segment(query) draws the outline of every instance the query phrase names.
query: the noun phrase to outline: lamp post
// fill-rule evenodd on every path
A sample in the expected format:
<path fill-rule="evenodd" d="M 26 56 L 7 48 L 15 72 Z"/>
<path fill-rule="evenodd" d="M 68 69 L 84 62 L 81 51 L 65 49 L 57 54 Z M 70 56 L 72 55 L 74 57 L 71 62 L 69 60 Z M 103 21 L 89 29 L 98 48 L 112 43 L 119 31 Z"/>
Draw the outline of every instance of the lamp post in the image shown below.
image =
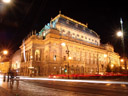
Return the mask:
<path fill-rule="evenodd" d="M 97 74 L 99 74 L 99 56 L 97 52 Z"/>
<path fill-rule="evenodd" d="M 3 53 L 5 55 L 9 54 L 8 53 L 8 50 L 4 50 Z"/>
<path fill-rule="evenodd" d="M 71 60 L 71 57 L 69 55 L 70 52 L 68 47 L 66 43 L 61 43 L 62 46 L 66 46 L 67 50 L 65 51 L 68 57 L 68 63 L 67 65 L 68 69 L 67 67 L 68 71 L 67 69 L 68 75 L 68 80 L 69 78 L 69 60 Z"/>
<path fill-rule="evenodd" d="M 117 32 L 117 36 L 120 37 L 121 37 L 122 44 L 123 50 L 123 55 L 125 68 L 125 69 L 127 73 L 127 67 L 125 55 L 125 50 L 124 37 L 123 25 L 123 21 L 121 17 L 120 19 L 121 29 L 121 31 Z"/>
<path fill-rule="evenodd" d="M 0 54 L 0 59 L 2 59 L 2 57 L 7 55 L 8 54 L 8 50 L 4 49 L 6 50 L 1 51 Z"/>

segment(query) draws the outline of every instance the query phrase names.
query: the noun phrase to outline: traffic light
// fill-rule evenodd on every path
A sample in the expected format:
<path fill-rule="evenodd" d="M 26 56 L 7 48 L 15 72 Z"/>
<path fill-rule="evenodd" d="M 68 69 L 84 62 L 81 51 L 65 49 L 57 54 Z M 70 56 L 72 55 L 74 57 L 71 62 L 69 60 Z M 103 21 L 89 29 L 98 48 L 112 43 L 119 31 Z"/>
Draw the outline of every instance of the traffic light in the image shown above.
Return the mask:
<path fill-rule="evenodd" d="M 67 69 L 64 69 L 65 74 L 67 71 Z"/>
<path fill-rule="evenodd" d="M 64 68 L 64 72 L 67 73 L 67 65 L 65 65 Z"/>

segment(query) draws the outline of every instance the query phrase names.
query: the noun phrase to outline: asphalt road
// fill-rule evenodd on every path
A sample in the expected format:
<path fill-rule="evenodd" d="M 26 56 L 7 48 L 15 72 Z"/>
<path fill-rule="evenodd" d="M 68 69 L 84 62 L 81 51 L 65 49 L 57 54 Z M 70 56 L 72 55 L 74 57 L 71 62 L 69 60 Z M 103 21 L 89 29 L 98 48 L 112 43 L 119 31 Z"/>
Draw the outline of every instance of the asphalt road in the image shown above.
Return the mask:
<path fill-rule="evenodd" d="M 40 78 L 36 78 L 24 77 L 20 79 L 19 84 L 15 81 L 13 85 L 11 87 L 10 82 L 2 82 L 2 76 L 0 79 L 0 96 L 16 96 L 16 94 L 18 94 L 17 96 L 128 96 L 128 82 L 109 81 L 89 80 L 82 80 L 60 79 L 56 79 Z"/>
<path fill-rule="evenodd" d="M 61 90 L 65 91 L 69 91 L 85 94 L 92 94 L 92 96 L 96 96 L 94 95 L 101 96 L 128 96 L 128 85 L 122 84 L 108 84 L 110 83 L 105 84 L 91 83 L 77 82 L 73 82 L 57 81 L 49 81 L 45 80 L 47 81 L 42 80 L 44 81 L 34 80 L 24 80 L 24 82 L 31 83 L 37 86 L 40 86 L 50 88 Z"/>

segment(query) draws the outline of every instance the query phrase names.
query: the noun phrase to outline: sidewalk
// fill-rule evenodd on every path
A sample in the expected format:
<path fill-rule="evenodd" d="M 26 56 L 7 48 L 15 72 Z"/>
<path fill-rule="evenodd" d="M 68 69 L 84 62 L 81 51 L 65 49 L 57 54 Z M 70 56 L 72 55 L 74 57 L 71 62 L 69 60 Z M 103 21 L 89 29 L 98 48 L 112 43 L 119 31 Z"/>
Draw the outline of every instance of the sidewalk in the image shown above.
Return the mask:
<path fill-rule="evenodd" d="M 19 85 L 18 87 L 16 82 L 14 82 L 13 87 L 12 85 L 11 87 L 9 82 L 3 82 L 3 80 L 4 79 L 0 78 L 0 96 L 93 96 L 89 94 L 84 95 L 86 94 L 79 93 L 68 91 L 61 90 L 57 89 L 49 88 L 41 86 L 39 86 L 35 83 L 31 83 L 22 81 L 19 81 Z"/>
<path fill-rule="evenodd" d="M 12 94 L 7 87 L 8 85 L 7 84 L 9 83 L 5 82 L 7 83 L 3 82 L 3 81 L 0 77 L 0 96 L 15 96 L 17 95 Z M 5 90 L 5 88 L 6 88 L 6 89 Z"/>
<path fill-rule="evenodd" d="M 15 80 L 13 86 L 10 85 L 10 82 L 3 82 L 3 78 L 1 76 L 0 81 L 0 96 L 92 96 L 95 94 L 87 93 L 78 93 L 74 91 L 68 91 L 64 90 L 56 89 L 45 87 L 43 85 L 39 85 L 43 83 L 39 83 L 43 81 L 42 80 L 34 82 L 31 83 L 30 81 L 26 79 L 27 80 L 23 80 L 19 81 L 19 85 Z M 120 88 L 127 88 L 127 85 L 123 84 L 121 84 L 117 85 L 122 87 Z M 32 78 L 25 76 L 23 76 L 19 78 L 22 78 L 20 79 L 27 77 L 25 78 L 32 79 L 38 79 L 34 77 Z M 82 86 L 84 86 L 84 84 L 86 84 L 85 85 L 89 83 L 82 83 L 77 82 L 77 84 L 78 84 Z M 100 96 L 102 95 L 96 94 L 94 95 L 96 96 Z M 40 79 L 49 79 L 47 78 L 41 78 L 40 76 Z M 100 84 L 101 86 L 103 85 L 101 84 Z M 53 81 L 55 80 L 54 78 Z M 51 80 L 50 78 L 49 80 Z M 66 80 L 68 80 L 67 78 Z M 126 81 L 125 83 L 127 83 Z M 71 84 L 73 84 L 72 82 Z M 74 84 L 76 84 L 75 82 Z M 38 82 L 38 85 L 37 83 Z"/>
<path fill-rule="evenodd" d="M 1 87 L 0 88 L 0 96 L 13 96 L 15 95 L 9 92 L 5 89 Z"/>

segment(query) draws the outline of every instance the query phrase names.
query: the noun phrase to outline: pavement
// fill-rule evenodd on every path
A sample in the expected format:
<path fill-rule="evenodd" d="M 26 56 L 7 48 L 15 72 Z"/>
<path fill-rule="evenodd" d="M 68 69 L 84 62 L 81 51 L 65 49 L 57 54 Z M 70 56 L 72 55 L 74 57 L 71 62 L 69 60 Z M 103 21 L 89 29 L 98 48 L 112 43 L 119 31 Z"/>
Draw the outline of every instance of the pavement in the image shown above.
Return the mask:
<path fill-rule="evenodd" d="M 30 83 L 23 81 L 19 81 L 19 84 L 17 84 L 17 83 L 15 80 L 13 85 L 8 82 L 7 81 L 3 82 L 3 78 L 0 78 L 0 96 L 85 96 L 85 94 L 79 93 L 68 91 L 61 90 L 50 88 L 39 86 L 38 86 L 35 84 Z M 89 94 L 88 94 L 87 96 L 93 96 Z"/>
<path fill-rule="evenodd" d="M 69 91 L 56 89 L 47 87 L 37 85 L 35 82 L 34 80 L 34 83 L 32 83 L 28 80 L 16 81 L 15 80 L 13 84 L 9 82 L 5 81 L 6 82 L 3 82 L 3 78 L 4 77 L 0 76 L 0 96 L 94 96 L 91 92 L 89 93 L 79 93 L 75 91 Z M 121 86 L 123 88 L 127 89 L 128 82 L 113 82 L 116 83 L 122 83 L 117 85 Z M 23 79 L 27 78 L 28 79 L 36 79 L 47 80 L 44 78 L 34 78 L 26 77 L 21 77 L 21 79 L 24 78 Z M 95 96 L 105 96 L 107 95 L 94 94 L 96 95 Z M 79 83 L 77 84 L 82 84 L 81 86 L 83 86 L 83 84 L 84 83 Z M 53 79 L 53 83 L 54 81 L 55 83 L 55 79 Z M 106 85 L 106 86 L 110 86 L 111 84 L 110 85 Z M 51 81 L 52 79 L 48 80 Z M 39 82 L 38 80 L 37 82 Z M 111 83 L 113 83 L 112 81 Z M 51 84 L 50 86 L 52 86 Z M 87 83 L 87 80 L 86 81 Z"/>

